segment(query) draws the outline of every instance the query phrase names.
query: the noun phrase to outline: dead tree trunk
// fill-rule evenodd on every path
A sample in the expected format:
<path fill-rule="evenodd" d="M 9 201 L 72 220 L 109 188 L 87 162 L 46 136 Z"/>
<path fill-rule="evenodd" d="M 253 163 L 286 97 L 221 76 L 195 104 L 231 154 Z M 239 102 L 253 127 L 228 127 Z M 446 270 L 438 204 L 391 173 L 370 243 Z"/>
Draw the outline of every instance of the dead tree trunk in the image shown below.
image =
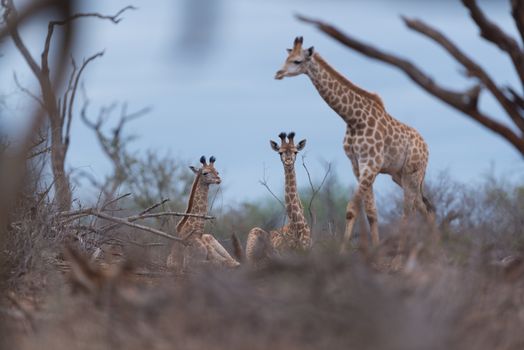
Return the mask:
<path fill-rule="evenodd" d="M 51 43 L 55 27 L 64 26 L 77 19 L 85 17 L 92 17 L 109 20 L 114 23 L 118 23 L 122 19 L 118 17 L 125 11 L 132 8 L 131 6 L 125 7 L 113 16 L 108 16 L 97 13 L 78 13 L 59 21 L 53 21 L 49 22 L 44 48 L 41 54 L 41 60 L 39 64 L 29 52 L 18 31 L 18 16 L 12 0 L 1 0 L 1 4 L 4 10 L 3 18 L 7 25 L 7 29 L 16 47 L 26 61 L 37 80 L 39 85 L 41 97 L 30 94 L 39 104 L 46 113 L 51 141 L 51 167 L 53 175 L 56 202 L 59 209 L 63 211 L 71 209 L 72 199 L 71 186 L 65 168 L 65 161 L 69 145 L 71 124 L 76 93 L 81 75 L 86 66 L 93 60 L 103 55 L 100 51 L 82 62 L 81 66 L 77 67 L 76 62 L 72 60 L 73 69 L 69 78 L 69 82 L 63 96 L 59 97 L 58 87 L 52 87 L 50 76 L 50 69 L 48 60 Z"/>

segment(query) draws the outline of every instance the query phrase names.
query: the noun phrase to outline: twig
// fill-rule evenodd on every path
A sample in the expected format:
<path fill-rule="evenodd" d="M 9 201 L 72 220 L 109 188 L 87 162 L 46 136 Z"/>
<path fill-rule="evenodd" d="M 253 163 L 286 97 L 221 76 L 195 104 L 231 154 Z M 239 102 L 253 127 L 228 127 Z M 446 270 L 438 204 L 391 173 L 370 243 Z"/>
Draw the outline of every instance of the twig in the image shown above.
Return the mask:
<path fill-rule="evenodd" d="M 144 215 L 145 214 L 151 211 L 160 206 L 169 201 L 169 200 L 170 199 L 166 198 L 155 204 L 147 208 L 138 214 L 138 216 Z"/>
<path fill-rule="evenodd" d="M 79 81 L 83 71 L 89 63 L 95 60 L 95 59 L 104 55 L 104 51 L 101 51 L 91 56 L 87 59 L 83 61 L 82 65 L 78 71 L 74 80 L 74 82 L 71 90 L 71 94 L 69 98 L 67 110 L 67 115 L 63 113 L 62 117 L 63 119 L 67 118 L 66 128 L 64 137 L 66 145 L 69 143 L 70 130 L 72 118 L 72 114 L 76 93 L 78 86 Z M 67 101 L 64 100 L 65 105 Z"/>
<path fill-rule="evenodd" d="M 215 218 L 214 216 L 204 215 L 191 213 L 171 212 L 157 212 L 159 213 L 154 213 L 138 215 L 136 217 L 137 220 L 140 219 L 154 218 L 164 216 L 190 217 L 194 217 L 199 218 L 210 220 L 214 220 Z M 135 217 L 130 217 L 133 218 Z"/>
<path fill-rule="evenodd" d="M 120 218 L 111 216 L 106 214 L 102 212 L 91 209 L 86 210 L 87 215 L 97 216 L 98 217 L 110 221 L 144 231 L 152 233 L 157 235 L 183 244 L 188 244 L 184 240 L 178 237 L 173 236 L 162 231 L 149 227 L 131 222 L 125 219 Z"/>
<path fill-rule="evenodd" d="M 41 98 L 40 98 L 34 94 L 26 88 L 22 86 L 18 79 L 16 72 L 13 72 L 13 78 L 15 82 L 15 83 L 19 89 L 33 99 L 43 108 L 45 108 L 44 103 Z"/>
<path fill-rule="evenodd" d="M 267 183 L 265 169 L 264 170 L 263 179 L 258 181 L 260 182 L 259 183 L 265 187 L 268 191 L 282 206 L 285 210 L 285 205 L 273 192 Z"/>
<path fill-rule="evenodd" d="M 305 155 L 302 155 L 302 165 L 307 173 L 308 181 L 312 191 L 312 194 L 308 206 L 308 211 L 310 218 L 312 228 L 316 223 L 316 215 L 314 215 L 313 206 L 313 202 L 316 196 L 320 190 L 323 186 L 331 170 L 331 163 L 328 163 L 328 167 L 320 184 L 316 189 L 313 183 L 311 175 L 307 166 L 305 162 Z"/>
<path fill-rule="evenodd" d="M 110 200 L 104 204 L 103 205 L 101 208 L 102 211 L 105 211 L 107 207 L 122 199 L 131 195 L 131 193 L 127 193 L 125 194 L 124 194 L 111 200 Z"/>
<path fill-rule="evenodd" d="M 42 154 L 47 153 L 51 151 L 51 147 L 47 147 L 39 151 L 30 154 L 25 158 L 28 160 L 36 157 Z"/>

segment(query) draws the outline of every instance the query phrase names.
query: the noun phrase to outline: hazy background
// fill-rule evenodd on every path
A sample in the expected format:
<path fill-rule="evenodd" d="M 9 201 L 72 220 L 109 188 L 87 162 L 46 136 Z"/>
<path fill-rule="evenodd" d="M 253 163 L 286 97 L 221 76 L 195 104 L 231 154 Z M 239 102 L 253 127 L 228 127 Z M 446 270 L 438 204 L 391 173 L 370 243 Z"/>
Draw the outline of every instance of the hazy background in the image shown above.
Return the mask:
<path fill-rule="evenodd" d="M 197 164 L 201 155 L 215 155 L 223 181 L 223 201 L 228 204 L 261 196 L 267 192 L 258 182 L 265 174 L 271 187 L 278 192 L 283 185 L 282 167 L 278 157 L 269 147 L 269 139 L 276 139 L 279 131 L 296 131 L 297 139 L 308 138 L 305 152 L 313 177 L 322 178 L 324 162 L 333 162 L 337 172 L 348 185 L 356 183 L 342 148 L 345 125 L 318 95 L 306 76 L 276 81 L 272 78 L 283 62 L 295 36 L 302 35 L 306 46 L 313 45 L 322 56 L 357 85 L 380 94 L 390 114 L 420 131 L 430 146 L 429 178 L 435 178 L 445 169 L 457 180 L 472 183 L 491 171 L 510 180 L 521 179 L 524 168 L 521 157 L 506 142 L 424 93 L 398 71 L 348 50 L 311 27 L 295 20 L 293 15 L 297 13 L 322 19 L 361 39 L 402 55 L 419 64 L 445 86 L 461 88 L 468 85 L 455 64 L 439 47 L 404 27 L 399 15 L 418 17 L 439 28 L 482 64 L 500 84 L 516 83 L 509 59 L 496 48 L 479 39 L 476 27 L 459 1 L 396 1 L 200 0 L 112 1 L 87 1 L 79 11 L 97 11 L 111 15 L 130 3 L 139 9 L 125 13 L 123 21 L 117 25 L 94 19 L 83 20 L 84 36 L 77 41 L 74 56 L 79 60 L 105 48 L 105 56 L 91 64 L 85 71 L 84 82 L 92 103 L 92 118 L 96 118 L 97 106 L 109 104 L 114 101 L 129 102 L 130 109 L 152 106 L 152 112 L 128 125 L 127 132 L 138 136 L 131 148 L 138 150 L 152 149 Z M 12 74 L 16 71 L 21 82 L 35 91 L 34 79 L 18 52 L 7 43 L 2 47 L 0 87 L 4 102 L 0 115 L 1 127 L 15 134 L 24 124 L 22 117 L 31 106 L 31 101 L 14 86 Z M 75 174 L 82 169 L 101 179 L 111 166 L 101 152 L 92 132 L 78 118 L 73 121 L 72 142 L 66 165 Z M 490 17 L 510 33 L 514 33 L 507 1 L 483 1 L 482 7 Z M 36 22 L 23 28 L 22 34 L 35 57 L 39 56 L 46 31 L 45 22 Z M 384 195 L 395 187 L 388 176 L 380 176 L 375 191 Z M 503 115 L 491 100 L 482 95 L 481 106 L 492 115 Z M 307 184 L 306 174 L 297 162 L 299 184 Z M 77 190 L 76 195 L 86 196 L 89 192 L 85 188 Z M 24 1 L 14 1 L 20 7 Z"/>

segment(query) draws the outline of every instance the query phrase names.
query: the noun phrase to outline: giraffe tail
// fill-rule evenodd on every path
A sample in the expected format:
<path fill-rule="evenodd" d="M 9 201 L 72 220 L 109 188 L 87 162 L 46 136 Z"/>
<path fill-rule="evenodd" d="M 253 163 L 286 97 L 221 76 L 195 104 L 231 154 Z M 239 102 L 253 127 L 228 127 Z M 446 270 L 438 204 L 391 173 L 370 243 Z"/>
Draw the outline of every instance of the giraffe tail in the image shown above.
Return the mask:
<path fill-rule="evenodd" d="M 427 213 L 432 216 L 435 216 L 436 209 L 432 202 L 424 195 L 424 181 L 421 181 L 420 188 L 420 195 L 421 193 L 422 200 L 426 208 Z"/>
<path fill-rule="evenodd" d="M 422 193 L 422 199 L 428 213 L 433 214 L 435 213 L 435 208 L 431 201 L 425 196 Z"/>
<path fill-rule="evenodd" d="M 233 233 L 231 237 L 232 241 L 233 248 L 235 259 L 236 257 L 237 261 L 242 262 L 244 261 L 244 254 L 242 246 L 240 241 L 236 235 L 236 234 Z"/>

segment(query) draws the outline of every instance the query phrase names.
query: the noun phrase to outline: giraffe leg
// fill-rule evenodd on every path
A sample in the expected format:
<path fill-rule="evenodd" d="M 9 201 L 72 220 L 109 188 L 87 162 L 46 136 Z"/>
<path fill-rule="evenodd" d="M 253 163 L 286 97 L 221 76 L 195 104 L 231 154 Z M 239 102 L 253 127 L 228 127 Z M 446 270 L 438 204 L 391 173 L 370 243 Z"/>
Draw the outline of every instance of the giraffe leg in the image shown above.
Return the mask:
<path fill-rule="evenodd" d="M 341 252 L 345 250 L 351 238 L 354 225 L 360 209 L 362 200 L 367 194 L 370 190 L 374 180 L 378 172 L 371 167 L 361 167 L 360 171 L 359 184 L 357 190 L 348 204 L 346 211 L 346 228 L 341 248 Z M 378 236 L 378 230 L 377 233 Z"/>
<path fill-rule="evenodd" d="M 246 246 L 246 258 L 248 262 L 255 265 L 263 262 L 270 258 L 273 254 L 273 249 L 270 241 L 270 237 L 269 233 L 265 231 L 260 228 L 256 227 L 251 230 L 248 235 Z"/>
<path fill-rule="evenodd" d="M 370 228 L 371 238 L 372 243 L 375 247 L 379 242 L 378 221 L 378 217 L 374 197 L 372 185 L 366 193 L 364 199 L 364 206 L 366 214 Z"/>
<path fill-rule="evenodd" d="M 417 198 L 420 192 L 419 172 L 416 171 L 408 174 L 403 174 L 401 180 L 401 185 L 404 191 L 403 214 L 403 222 L 407 222 L 407 221 L 412 215 L 416 205 Z"/>
<path fill-rule="evenodd" d="M 227 251 L 212 235 L 208 234 L 203 234 L 202 239 L 206 244 L 208 251 L 208 260 L 214 263 L 218 263 L 225 266 L 230 267 L 236 267 L 240 265 L 240 263 L 231 257 Z"/>

